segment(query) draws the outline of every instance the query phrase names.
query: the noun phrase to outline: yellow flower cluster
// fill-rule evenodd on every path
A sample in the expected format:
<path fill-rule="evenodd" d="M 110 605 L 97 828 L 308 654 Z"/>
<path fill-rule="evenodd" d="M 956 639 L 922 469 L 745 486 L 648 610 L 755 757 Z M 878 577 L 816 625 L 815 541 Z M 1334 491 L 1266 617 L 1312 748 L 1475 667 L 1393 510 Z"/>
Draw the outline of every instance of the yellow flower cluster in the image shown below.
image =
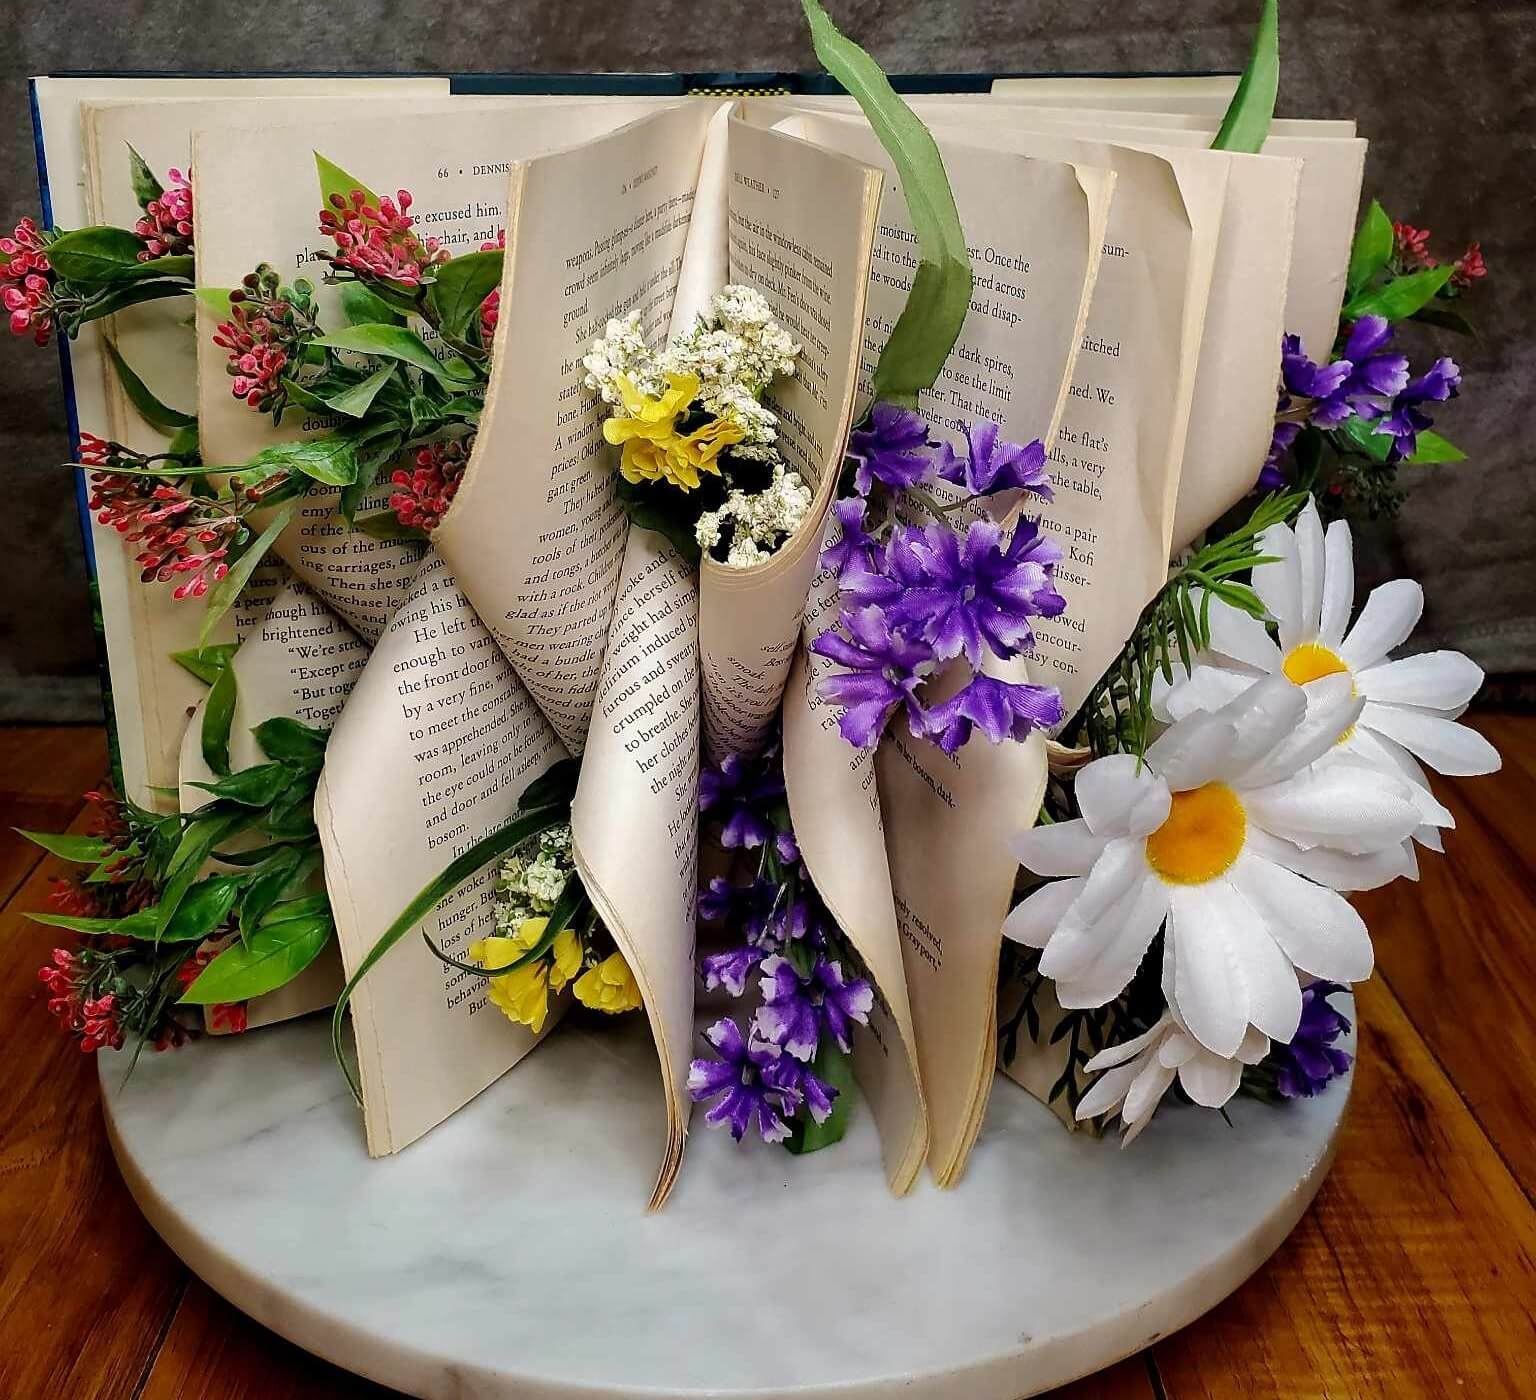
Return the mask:
<path fill-rule="evenodd" d="M 642 1004 L 637 983 L 624 958 L 616 952 L 582 974 L 583 948 L 576 930 L 568 928 L 558 933 L 547 955 L 489 980 L 488 999 L 512 1021 L 526 1026 L 538 1035 L 547 1021 L 550 991 L 558 993 L 574 981 L 574 994 L 583 1004 L 613 1014 L 636 1009 Z M 470 959 L 483 967 L 506 966 L 541 943 L 549 924 L 546 917 L 523 920 L 511 937 L 493 936 L 474 942 L 467 951 Z"/>
<path fill-rule="evenodd" d="M 716 417 L 688 434 L 678 432 L 677 422 L 700 392 L 700 379 L 694 374 L 666 374 L 667 388 L 659 398 L 641 392 L 630 375 L 620 375 L 618 383 L 626 416 L 608 418 L 604 423 L 604 437 L 611 444 L 622 445 L 620 472 L 629 483 L 663 480 L 685 492 L 699 487 L 701 471 L 720 476 L 718 457 L 725 448 L 741 441 L 744 435 L 739 424 Z"/>

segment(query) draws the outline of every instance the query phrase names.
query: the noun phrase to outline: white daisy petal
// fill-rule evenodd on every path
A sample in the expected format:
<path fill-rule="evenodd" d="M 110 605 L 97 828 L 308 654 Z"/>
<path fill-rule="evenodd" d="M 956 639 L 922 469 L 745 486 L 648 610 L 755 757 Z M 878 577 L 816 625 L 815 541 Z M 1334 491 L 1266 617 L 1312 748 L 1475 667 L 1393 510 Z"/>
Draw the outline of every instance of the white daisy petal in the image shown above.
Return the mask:
<path fill-rule="evenodd" d="M 1287 1043 L 1293 1038 L 1299 1025 L 1302 1007 L 1300 984 L 1293 963 L 1281 949 L 1265 916 L 1235 892 L 1252 914 L 1252 922 L 1244 930 L 1244 938 L 1239 944 L 1242 973 L 1248 996 L 1248 1023 L 1276 1041 Z"/>
<path fill-rule="evenodd" d="M 1145 863 L 1143 842 L 1125 838 L 1110 842 L 1086 879 L 1082 891 L 1064 915 L 1041 960 L 1040 971 L 1059 983 L 1091 963 L 1118 932 L 1122 907 L 1129 909 L 1141 884 L 1154 879 Z"/>
<path fill-rule="evenodd" d="M 1257 677 L 1245 670 L 1231 670 L 1211 665 L 1196 664 L 1195 669 L 1172 687 L 1167 686 L 1159 671 L 1154 678 L 1153 708 L 1157 717 L 1167 722 L 1179 720 L 1197 712 L 1211 712 L 1221 708 L 1248 688 Z M 1176 679 L 1182 671 L 1181 663 L 1174 663 Z"/>
<path fill-rule="evenodd" d="M 1435 771 L 1452 776 L 1469 776 L 1497 771 L 1501 765 L 1500 756 L 1492 744 L 1478 732 L 1454 721 L 1409 708 L 1368 702 L 1359 721 L 1368 728 L 1397 742 Z"/>
<path fill-rule="evenodd" d="M 1256 788 L 1287 779 L 1332 750 L 1339 740 L 1358 720 L 1365 702 L 1355 695 L 1348 674 L 1336 674 L 1321 678 L 1299 688 L 1305 703 L 1305 715 L 1266 751 L 1261 751 L 1240 775 L 1243 788 Z"/>
<path fill-rule="evenodd" d="M 1134 1058 L 1166 1034 L 1172 1024 L 1171 1020 L 1166 1014 L 1148 1031 L 1127 1041 L 1109 1047 L 1099 1052 L 1084 1064 L 1084 1071 L 1091 1074 L 1100 1072 L 1125 1063 Z"/>
<path fill-rule="evenodd" d="M 1375 733 L 1362 724 L 1357 726 L 1341 750 L 1355 755 L 1364 761 L 1401 774 L 1407 782 L 1423 822 L 1427 825 L 1452 829 L 1456 826 L 1453 814 L 1435 798 L 1424 770 L 1412 756 L 1397 743 Z M 1425 839 L 1416 833 L 1416 839 Z"/>
<path fill-rule="evenodd" d="M 1351 531 L 1346 521 L 1337 519 L 1328 528 L 1325 539 L 1325 567 L 1318 641 L 1330 650 L 1338 651 L 1348 625 L 1354 594 L 1354 572 Z"/>
<path fill-rule="evenodd" d="M 1166 821 L 1170 808 L 1170 796 L 1166 783 L 1131 754 L 1115 754 L 1098 759 L 1086 765 L 1077 775 L 1074 786 L 1080 810 L 1094 834 L 1112 837 L 1149 835 Z"/>
<path fill-rule="evenodd" d="M 1180 1084 L 1194 1102 L 1203 1107 L 1214 1109 L 1224 1106 L 1236 1092 L 1241 1080 L 1242 1063 L 1235 1058 L 1222 1058 L 1201 1051 L 1180 1067 L 1178 1075 Z"/>
<path fill-rule="evenodd" d="M 1270 749 L 1303 718 L 1307 698 L 1283 676 L 1270 676 L 1257 680 L 1219 710 L 1208 714 L 1195 714 L 1174 724 L 1146 749 L 1146 764 L 1165 778 L 1172 791 L 1186 791 L 1226 775 L 1235 749 L 1248 756 Z"/>
<path fill-rule="evenodd" d="M 1225 1056 L 1234 1054 L 1249 1024 L 1247 991 L 1234 949 L 1242 934 L 1237 925 L 1254 921 L 1252 913 L 1222 881 L 1212 881 L 1203 885 L 1170 887 L 1170 914 L 1167 931 L 1168 949 L 1164 956 L 1174 958 L 1174 996 L 1180 1017 L 1196 1040 L 1214 1053 Z"/>
<path fill-rule="evenodd" d="M 1324 542 L 1321 521 L 1314 501 L 1309 499 L 1296 521 L 1294 530 L 1297 546 L 1298 558 L 1301 640 L 1315 639 L 1318 633 L 1324 583 Z"/>
<path fill-rule="evenodd" d="M 1319 844 L 1352 854 L 1368 854 L 1403 841 L 1421 822 L 1406 781 L 1342 754 L 1328 762 L 1316 764 L 1286 780 L 1262 788 L 1243 791 L 1241 800 L 1251 823 L 1306 850 Z"/>
<path fill-rule="evenodd" d="M 1167 1068 L 1176 1069 L 1201 1052 L 1199 1045 L 1191 1036 L 1183 1032 L 1177 1032 L 1164 1038 L 1157 1050 L 1158 1061 Z"/>
<path fill-rule="evenodd" d="M 1296 968 L 1314 977 L 1348 984 L 1368 978 L 1373 966 L 1373 951 L 1368 931 L 1359 914 L 1342 896 L 1275 864 L 1245 852 L 1230 871 L 1230 878 L 1244 898 L 1264 920 L 1272 937 Z"/>
<path fill-rule="evenodd" d="M 1133 979 L 1167 913 L 1167 896 L 1163 884 L 1150 875 L 1119 901 L 1097 926 L 1093 956 L 1059 977 L 1056 990 L 1060 1004 L 1067 1009 L 1099 1008 L 1117 997 Z"/>
<path fill-rule="evenodd" d="M 1129 1125 L 1141 1123 L 1148 1120 L 1174 1079 L 1174 1071 L 1164 1068 L 1154 1058 L 1149 1060 L 1130 1086 L 1121 1109 L 1122 1118 Z"/>
<path fill-rule="evenodd" d="M 1361 693 L 1371 700 L 1435 710 L 1447 710 L 1466 705 L 1482 685 L 1485 672 L 1463 653 L 1443 650 L 1406 657 L 1367 668 L 1357 673 L 1356 682 Z"/>
<path fill-rule="evenodd" d="M 1105 848 L 1108 838 L 1094 835 L 1082 819 L 1037 826 L 1016 835 L 1013 842 L 1013 849 L 1022 864 L 1033 873 L 1044 876 L 1086 875 Z"/>
<path fill-rule="evenodd" d="M 1251 1025 L 1238 1049 L 1237 1057 L 1244 1065 L 1258 1064 L 1269 1052 L 1271 1040 Z"/>
<path fill-rule="evenodd" d="M 1262 532 L 1258 538 L 1258 546 L 1263 555 L 1274 557 L 1274 562 L 1256 566 L 1251 573 L 1251 585 L 1270 614 L 1279 623 L 1279 641 L 1282 651 L 1288 651 L 1304 639 L 1301 611 L 1301 571 L 1298 545 L 1294 531 L 1283 525 L 1276 525 Z"/>
<path fill-rule="evenodd" d="M 1421 844 L 1426 848 L 1437 853 L 1444 853 L 1444 846 L 1443 839 L 1440 833 L 1442 824 L 1438 823 L 1426 823 L 1417 830 L 1414 835 L 1414 840 Z"/>
<path fill-rule="evenodd" d="M 1082 1097 L 1075 1110 L 1075 1119 L 1081 1121 L 1114 1112 L 1121 1105 L 1130 1086 L 1140 1071 L 1140 1066 L 1135 1063 L 1116 1065 L 1102 1073 Z"/>
<path fill-rule="evenodd" d="M 1338 649 L 1339 657 L 1355 672 L 1374 665 L 1407 639 L 1421 616 L 1423 605 L 1423 590 L 1417 582 L 1406 578 L 1386 582 L 1372 591 L 1360 615 Z"/>
<path fill-rule="evenodd" d="M 1003 925 L 1003 935 L 1014 941 L 1036 949 L 1045 947 L 1070 906 L 1081 892 L 1086 882 L 1083 876 L 1049 882 L 1033 891 L 1010 912 Z"/>
<path fill-rule="evenodd" d="M 1281 653 L 1262 622 L 1244 611 L 1213 597 L 1209 612 L 1211 649 L 1232 661 L 1244 663 L 1258 673 L 1272 673 L 1280 669 Z"/>
<path fill-rule="evenodd" d="M 1411 855 L 1399 846 L 1365 855 L 1355 855 L 1322 847 L 1306 850 L 1260 829 L 1250 828 L 1246 836 L 1245 847 L 1268 860 L 1335 890 L 1344 891 L 1361 891 L 1375 889 L 1409 874 L 1413 864 Z"/>

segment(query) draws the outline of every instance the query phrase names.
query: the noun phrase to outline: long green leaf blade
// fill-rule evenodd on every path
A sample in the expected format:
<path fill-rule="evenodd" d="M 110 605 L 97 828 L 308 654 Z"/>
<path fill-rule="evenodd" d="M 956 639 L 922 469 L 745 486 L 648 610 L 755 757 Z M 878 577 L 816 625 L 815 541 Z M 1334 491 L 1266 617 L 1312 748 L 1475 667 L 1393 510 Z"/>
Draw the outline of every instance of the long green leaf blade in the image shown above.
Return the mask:
<path fill-rule="evenodd" d="M 1212 149 L 1246 153 L 1260 153 L 1272 123 L 1279 81 L 1278 0 L 1265 0 L 1250 57 L 1218 133 L 1212 144 Z"/>
<path fill-rule="evenodd" d="M 217 624 L 232 605 L 278 537 L 291 522 L 303 499 L 296 498 L 278 505 L 271 521 L 261 535 L 246 549 L 227 574 L 210 589 L 206 608 L 201 624 L 199 642 L 204 647 Z"/>

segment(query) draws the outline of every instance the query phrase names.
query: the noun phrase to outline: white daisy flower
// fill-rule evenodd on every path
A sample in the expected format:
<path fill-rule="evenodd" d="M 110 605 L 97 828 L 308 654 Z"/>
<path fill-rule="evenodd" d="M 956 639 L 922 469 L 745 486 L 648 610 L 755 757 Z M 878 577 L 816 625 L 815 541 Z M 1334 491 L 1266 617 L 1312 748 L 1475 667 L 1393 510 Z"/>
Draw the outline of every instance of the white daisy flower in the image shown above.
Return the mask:
<path fill-rule="evenodd" d="M 1344 676 L 1321 679 L 1310 697 L 1281 676 L 1260 679 L 1223 707 L 1178 720 L 1149 747 L 1142 761 L 1123 753 L 1086 764 L 1074 781 L 1082 818 L 1034 828 L 1016 838 L 1016 850 L 1026 868 L 1040 875 L 1069 877 L 1042 886 L 1010 913 L 1003 932 L 1018 942 L 1044 950 L 1039 964 L 1065 1009 L 1102 1007 L 1125 989 L 1165 920 L 1164 983 L 1184 1025 L 1204 1048 L 1223 1059 L 1236 1056 L 1251 1027 L 1281 1043 L 1293 1037 L 1302 1010 L 1298 972 L 1347 984 L 1369 976 L 1374 957 L 1364 922 L 1336 890 L 1374 887 L 1407 871 L 1402 844 L 1420 820 L 1407 782 L 1350 758 L 1312 766 L 1358 718 L 1362 703 Z"/>
<path fill-rule="evenodd" d="M 1261 551 L 1278 559 L 1253 571 L 1253 588 L 1278 624 L 1278 646 L 1262 622 L 1214 598 L 1210 602 L 1211 649 L 1195 658 L 1191 674 L 1176 665 L 1177 682 L 1170 688 L 1159 678 L 1153 698 L 1160 718 L 1176 719 L 1224 704 L 1262 675 L 1281 675 L 1310 694 L 1319 679 L 1346 675 L 1363 704 L 1358 721 L 1340 740 L 1338 750 L 1410 779 L 1422 819 L 1416 838 L 1434 850 L 1442 849 L 1437 828 L 1454 827 L 1454 816 L 1434 798 L 1419 761 L 1444 774 L 1462 776 L 1496 771 L 1500 755 L 1482 735 L 1456 721 L 1483 681 L 1483 671 L 1463 653 L 1444 650 L 1392 660 L 1389 653 L 1407 639 L 1422 613 L 1423 592 L 1414 580 L 1394 580 L 1373 590 L 1353 627 L 1349 626 L 1355 589 L 1349 525 L 1337 520 L 1324 533 L 1315 505 L 1309 501 L 1294 527 L 1274 526 L 1260 536 Z"/>
<path fill-rule="evenodd" d="M 1244 1066 L 1258 1064 L 1269 1051 L 1270 1040 L 1250 1026 L 1232 1057 L 1214 1055 L 1192 1036 L 1171 1009 L 1148 1031 L 1123 1043 L 1106 1048 L 1086 1063 L 1085 1071 L 1100 1076 L 1079 1102 L 1074 1114 L 1079 1121 L 1118 1112 L 1122 1123 L 1121 1147 L 1128 1146 L 1147 1125 L 1159 1103 L 1176 1078 L 1195 1103 L 1208 1108 L 1222 1108 L 1237 1091 Z"/>

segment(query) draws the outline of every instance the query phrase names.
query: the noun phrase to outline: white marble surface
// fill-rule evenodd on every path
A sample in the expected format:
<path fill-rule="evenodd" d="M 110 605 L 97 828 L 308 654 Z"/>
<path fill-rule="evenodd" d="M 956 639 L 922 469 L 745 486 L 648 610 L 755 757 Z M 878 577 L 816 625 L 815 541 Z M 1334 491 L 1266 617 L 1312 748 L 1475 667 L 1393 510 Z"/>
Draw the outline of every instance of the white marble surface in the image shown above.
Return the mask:
<path fill-rule="evenodd" d="M 958 1190 L 940 1193 L 925 1182 L 905 1201 L 888 1197 L 867 1111 L 841 1147 L 800 1160 L 761 1145 L 741 1150 L 697 1119 L 677 1191 L 661 1215 L 643 1214 L 663 1130 L 653 1053 L 638 1022 L 597 1035 L 567 1027 L 458 1115 L 397 1157 L 372 1163 L 321 1018 L 144 1058 L 122 1088 L 123 1057 L 100 1056 L 109 1127 L 124 1175 L 147 1217 L 192 1269 L 240 1308 L 300 1345 L 354 1371 L 420 1396 L 577 1400 L 681 1397 L 1016 1400 L 1107 1365 L 1196 1318 L 1253 1272 L 1298 1221 L 1326 1172 L 1349 1084 L 1285 1109 L 1234 1101 L 1230 1118 L 1170 1105 L 1130 1150 L 1064 1129 L 1016 1086 L 1000 1079 L 974 1160 Z"/>

